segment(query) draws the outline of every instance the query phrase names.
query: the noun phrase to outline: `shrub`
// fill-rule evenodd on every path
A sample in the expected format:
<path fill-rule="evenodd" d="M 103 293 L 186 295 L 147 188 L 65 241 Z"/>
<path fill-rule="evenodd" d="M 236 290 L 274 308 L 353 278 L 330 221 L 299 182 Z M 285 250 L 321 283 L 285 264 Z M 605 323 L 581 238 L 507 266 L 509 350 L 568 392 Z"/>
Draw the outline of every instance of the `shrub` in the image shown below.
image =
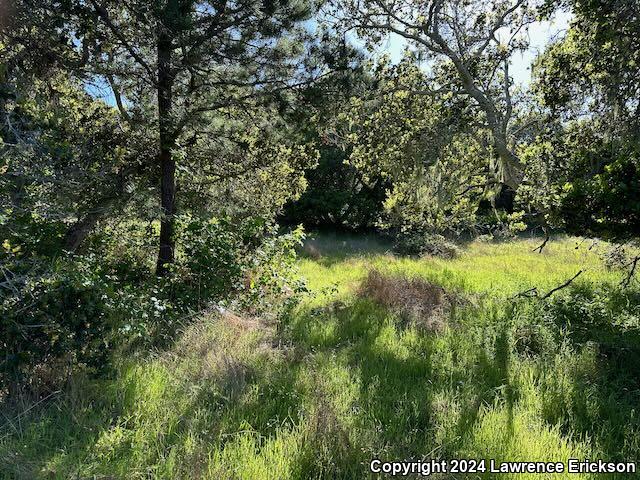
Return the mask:
<path fill-rule="evenodd" d="M 192 219 L 185 223 L 184 247 L 172 279 L 175 298 L 180 300 L 182 309 L 202 308 L 212 301 L 224 305 L 233 300 L 235 307 L 263 312 L 268 311 L 277 311 L 289 302 L 282 302 L 283 297 L 288 297 L 304 288 L 297 278 L 295 266 L 295 248 L 300 245 L 304 236 L 301 228 L 287 234 L 279 234 L 275 225 L 258 218 L 248 219 L 239 224 L 234 224 L 227 219 L 208 219 L 210 220 Z"/>
<path fill-rule="evenodd" d="M 596 141 L 588 147 L 583 146 L 574 152 L 572 161 L 575 174 L 570 177 L 571 181 L 563 186 L 563 195 L 559 209 L 559 214 L 568 233 L 615 240 L 634 239 L 640 231 L 640 189 L 638 181 L 640 174 L 640 146 L 632 144 L 623 146 L 612 145 L 604 141 Z M 593 165 L 598 165 L 598 169 L 593 174 Z"/>
<path fill-rule="evenodd" d="M 38 265 L 22 277 L 22 284 L 16 283 L 0 297 L 0 317 L 4 318 L 0 326 L 0 336 L 5 357 L 0 360 L 0 386 L 27 382 L 38 390 L 39 378 L 32 374 L 46 365 L 64 363 L 64 374 L 78 366 L 85 366 L 96 372 L 108 364 L 108 358 L 115 344 L 134 337 L 144 335 L 146 324 L 150 319 L 156 320 L 165 313 L 167 307 L 148 290 L 142 291 L 131 286 L 120 284 L 100 258 L 93 255 L 58 258 L 50 263 Z"/>
<path fill-rule="evenodd" d="M 345 163 L 345 152 L 334 147 L 323 146 L 320 150 L 321 155 L 317 166 L 304 172 L 309 186 L 298 200 L 293 200 L 286 204 L 281 219 L 286 224 L 303 224 L 308 228 L 337 228 L 349 230 L 362 230 L 372 228 L 383 210 L 383 204 L 389 183 L 380 178 L 375 178 L 374 181 L 365 182 L 361 172 L 353 166 Z"/>
<path fill-rule="evenodd" d="M 403 232 L 396 237 L 396 241 L 394 245 L 394 251 L 399 254 L 421 256 L 427 255 L 450 259 L 456 257 L 459 253 L 458 247 L 443 236 L 438 234 L 418 232 Z"/>
<path fill-rule="evenodd" d="M 300 293 L 306 292 L 306 285 L 299 277 L 296 262 L 296 248 L 302 245 L 304 233 L 301 227 L 287 234 L 277 234 L 275 226 L 271 226 L 268 234 L 261 241 L 258 247 L 254 248 L 247 256 L 248 261 L 245 265 L 245 278 L 238 300 L 243 309 L 248 309 L 254 314 L 277 316 L 287 311 L 296 304 Z"/>
<path fill-rule="evenodd" d="M 241 284 L 244 270 L 243 257 L 245 246 L 243 235 L 234 230 L 227 220 L 214 219 L 187 218 L 183 219 L 182 230 L 182 251 L 173 272 L 171 280 L 174 289 L 173 296 L 180 302 L 183 309 L 203 307 L 208 301 L 221 301 L 229 291 L 239 289 Z"/>
<path fill-rule="evenodd" d="M 300 229 L 290 234 L 279 235 L 274 226 L 259 219 L 249 219 L 238 225 L 225 220 L 208 220 L 190 219 L 183 223 L 184 240 L 177 264 L 167 277 L 157 278 L 124 251 L 119 258 L 101 243 L 101 254 L 69 255 L 53 259 L 19 258 L 13 248 L 5 246 L 3 270 L 12 282 L 0 290 L 0 338 L 0 391 L 27 385 L 33 389 L 42 390 L 40 375 L 49 365 L 58 370 L 57 381 L 63 380 L 67 373 L 80 368 L 96 373 L 108 368 L 112 352 L 120 347 L 163 346 L 172 343 L 177 330 L 192 314 L 213 302 L 253 313 L 270 312 L 276 316 L 295 303 L 296 293 L 304 290 L 304 285 L 295 279 L 295 248 L 304 236 Z"/>

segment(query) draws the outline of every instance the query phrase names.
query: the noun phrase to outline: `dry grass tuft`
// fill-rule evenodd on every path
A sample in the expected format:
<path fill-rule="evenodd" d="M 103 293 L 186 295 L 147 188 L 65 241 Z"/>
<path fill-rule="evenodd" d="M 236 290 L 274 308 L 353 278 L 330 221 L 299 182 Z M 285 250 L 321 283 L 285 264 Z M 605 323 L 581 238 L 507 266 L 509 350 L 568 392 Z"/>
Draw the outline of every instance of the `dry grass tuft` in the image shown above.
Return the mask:
<path fill-rule="evenodd" d="M 231 398 L 244 390 L 248 377 L 251 373 L 251 364 L 256 355 L 276 356 L 280 353 L 273 345 L 274 329 L 254 318 L 245 318 L 228 311 L 210 313 L 204 320 L 191 325 L 184 330 L 180 339 L 171 352 L 164 356 L 169 363 L 181 363 L 187 366 L 187 375 L 195 382 L 208 380 L 216 382 Z"/>
<path fill-rule="evenodd" d="M 359 292 L 360 296 L 369 298 L 381 305 L 390 309 L 411 322 L 430 331 L 441 331 L 445 325 L 445 315 L 451 306 L 451 298 L 441 286 L 429 282 L 422 279 L 391 276 L 385 275 L 376 270 L 371 270 L 361 286 Z"/>
<path fill-rule="evenodd" d="M 220 321 L 224 323 L 237 332 L 243 332 L 259 330 L 266 331 L 267 327 L 255 318 L 250 318 L 242 317 L 234 313 L 227 310 L 220 314 Z"/>

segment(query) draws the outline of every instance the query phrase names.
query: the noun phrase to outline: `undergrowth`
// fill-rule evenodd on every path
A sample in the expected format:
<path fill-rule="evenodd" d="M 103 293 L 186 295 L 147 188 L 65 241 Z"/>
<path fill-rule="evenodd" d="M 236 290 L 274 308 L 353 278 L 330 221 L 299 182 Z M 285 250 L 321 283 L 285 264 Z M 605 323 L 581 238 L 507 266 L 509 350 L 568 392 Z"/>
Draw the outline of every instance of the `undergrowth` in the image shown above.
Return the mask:
<path fill-rule="evenodd" d="M 144 360 L 122 359 L 111 379 L 71 378 L 66 389 L 31 409 L 4 406 L 0 442 L 0 478 L 94 478 L 249 479 L 368 478 L 370 460 L 478 458 L 566 461 L 569 457 L 614 460 L 638 459 L 640 452 L 640 423 L 636 406 L 640 404 L 640 292 L 618 287 L 619 277 L 602 266 L 595 252 L 575 247 L 576 240 L 561 239 L 551 242 L 541 254 L 531 252 L 537 243 L 525 240 L 496 244 L 472 243 L 454 260 L 396 258 L 381 250 L 344 253 L 348 248 L 326 249 L 317 241 L 318 256 L 299 261 L 312 293 L 280 324 L 213 311 L 186 329 L 174 347 Z M 402 312 L 364 293 L 368 272 L 375 269 L 404 286 L 426 281 L 463 300 L 455 304 L 433 330 L 405 320 Z M 588 269 L 579 279 L 547 300 L 512 297 L 533 285 L 544 292 L 571 277 L 581 268 Z M 588 479 L 596 476 L 575 474 L 548 478 Z"/>

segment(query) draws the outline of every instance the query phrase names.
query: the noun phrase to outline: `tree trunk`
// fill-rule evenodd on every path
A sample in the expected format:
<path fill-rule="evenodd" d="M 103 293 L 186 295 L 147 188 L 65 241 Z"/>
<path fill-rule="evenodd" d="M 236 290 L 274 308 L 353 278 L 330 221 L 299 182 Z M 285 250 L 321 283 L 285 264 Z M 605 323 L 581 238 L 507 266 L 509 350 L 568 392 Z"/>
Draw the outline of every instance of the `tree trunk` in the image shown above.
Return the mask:
<path fill-rule="evenodd" d="M 116 179 L 107 178 L 106 181 L 110 181 L 115 183 L 116 189 L 111 196 L 107 196 L 98 198 L 92 203 L 91 207 L 79 212 L 77 221 L 69 227 L 65 235 L 64 246 L 65 251 L 76 252 L 81 246 L 84 241 L 94 229 L 98 222 L 119 207 L 122 207 L 127 201 L 130 196 L 123 192 L 122 182 L 123 184 L 122 175 Z"/>
<path fill-rule="evenodd" d="M 156 275 L 163 276 L 168 272 L 168 268 L 174 261 L 175 240 L 174 235 L 174 217 L 176 212 L 175 199 L 175 171 L 176 167 L 173 152 L 175 145 L 175 138 L 171 130 L 172 88 L 173 81 L 171 69 L 172 42 L 171 37 L 165 26 L 159 25 L 159 30 L 157 46 L 158 75 L 157 84 L 159 124 L 159 159 L 161 191 L 161 219 L 160 228 L 159 249 L 156 270 Z"/>
<path fill-rule="evenodd" d="M 501 174 L 499 180 L 506 185 L 507 185 L 516 192 L 522 180 L 524 168 L 520 160 L 507 145 L 506 137 L 496 128 L 491 128 L 494 146 L 501 161 Z"/>
<path fill-rule="evenodd" d="M 73 224 L 67 231 L 65 237 L 64 250 L 71 252 L 76 252 L 85 239 L 91 232 L 104 213 L 97 211 L 90 212 L 84 217 Z"/>
<path fill-rule="evenodd" d="M 506 133 L 506 127 L 511 115 L 511 108 L 504 114 L 504 118 L 500 118 L 496 105 L 476 84 L 474 78 L 460 56 L 450 48 L 446 41 L 436 32 L 431 37 L 441 49 L 444 54 L 451 60 L 458 73 L 464 89 L 469 96 L 475 100 L 486 115 L 488 126 L 493 138 L 493 143 L 501 164 L 501 175 L 500 182 L 505 184 L 516 191 L 522 180 L 524 166 L 516 154 L 509 148 Z M 508 76 L 508 70 L 504 74 Z M 507 87 L 506 93 L 509 95 Z"/>

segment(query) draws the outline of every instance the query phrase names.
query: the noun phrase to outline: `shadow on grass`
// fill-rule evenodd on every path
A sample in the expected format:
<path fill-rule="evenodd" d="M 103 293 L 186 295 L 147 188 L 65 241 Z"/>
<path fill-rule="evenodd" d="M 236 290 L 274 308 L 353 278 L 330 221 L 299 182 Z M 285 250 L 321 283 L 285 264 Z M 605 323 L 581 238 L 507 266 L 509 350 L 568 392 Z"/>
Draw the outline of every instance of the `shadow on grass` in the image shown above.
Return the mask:
<path fill-rule="evenodd" d="M 640 418 L 637 413 L 640 402 L 640 292 L 613 286 L 594 287 L 589 285 L 579 285 L 574 287 L 564 296 L 551 303 L 549 311 L 558 328 L 565 330 L 572 349 L 580 355 L 569 373 L 568 385 L 558 382 L 549 388 L 550 394 L 545 408 L 547 420 L 552 423 L 560 423 L 564 428 L 593 439 L 598 448 L 608 458 L 621 461 L 640 456 Z"/>
<path fill-rule="evenodd" d="M 493 404 L 497 398 L 505 402 L 512 418 L 516 395 L 509 382 L 511 348 L 506 331 L 496 334 L 491 344 L 479 349 L 471 360 L 474 365 L 467 369 L 468 358 L 457 359 L 455 349 L 451 359 L 444 363 L 433 355 L 452 345 L 443 346 L 437 334 L 418 334 L 413 330 L 404 328 L 404 322 L 366 299 L 357 299 L 353 304 L 336 312 L 328 308 L 326 314 L 308 312 L 291 325 L 289 330 L 296 343 L 305 345 L 309 350 L 333 355 L 344 358 L 349 370 L 357 374 L 359 393 L 354 407 L 358 413 L 355 422 L 368 443 L 355 446 L 366 453 L 362 461 L 377 457 L 393 459 L 432 457 L 436 458 L 454 454 L 476 424 L 481 406 Z M 439 392 L 457 393 L 463 404 L 452 443 L 440 446 L 440 451 L 435 452 L 437 420 L 433 409 Z M 470 344 L 463 342 L 459 346 L 461 358 Z M 478 311 L 470 307 L 463 313 L 472 318 Z M 449 335 L 465 335 L 464 330 Z M 362 475 L 367 472 L 363 466 Z"/>
<path fill-rule="evenodd" d="M 472 377 L 478 380 L 473 386 L 473 400 L 464 408 L 457 425 L 457 442 L 449 447 L 453 454 L 462 444 L 466 437 L 470 435 L 479 419 L 480 410 L 483 405 L 493 405 L 496 399 L 503 400 L 508 414 L 507 427 L 507 435 L 513 435 L 514 423 L 514 406 L 517 399 L 517 392 L 511 384 L 509 371 L 512 353 L 507 331 L 503 330 L 495 338 L 493 351 L 491 355 L 483 348 L 478 356 L 478 362 Z"/>
<path fill-rule="evenodd" d="M 247 432 L 257 438 L 255 449 L 239 450 L 249 463 L 265 443 L 287 432 L 301 431 L 299 451 L 282 455 L 291 466 L 291 478 L 362 478 L 368 476 L 368 462 L 374 457 L 386 459 L 421 458 L 450 458 L 460 451 L 480 421 L 482 407 L 501 403 L 508 411 L 507 435 L 514 430 L 514 410 L 520 395 L 513 378 L 523 360 L 537 365 L 535 391 L 541 398 L 543 416 L 550 426 L 560 425 L 565 435 L 589 437 L 598 451 L 611 460 L 637 458 L 640 451 L 640 420 L 636 412 L 640 401 L 640 293 L 578 285 L 545 306 L 533 302 L 528 316 L 516 320 L 508 307 L 468 306 L 458 309 L 444 333 L 419 333 L 395 316 L 362 297 L 349 304 L 333 304 L 321 309 L 302 310 L 282 327 L 281 340 L 294 348 L 273 357 L 258 353 L 230 372 L 243 371 L 240 387 L 206 377 L 195 379 L 158 361 L 126 368 L 118 378 L 76 384 L 66 396 L 34 414 L 17 426 L 4 428 L 0 437 L 0 478 L 91 478 L 98 475 L 126 478 L 130 472 L 166 478 L 187 478 L 208 462 L 210 451 L 222 451 Z M 539 326 L 546 317 L 556 333 L 565 329 L 570 351 L 565 352 L 556 340 L 548 343 L 531 341 L 525 353 L 514 347 L 514 328 Z M 330 376 L 333 367 L 347 376 L 332 383 Z M 342 389 L 353 388 L 353 396 L 341 401 Z M 438 428 L 449 428 L 444 438 L 439 437 Z M 441 423 L 446 416 L 454 419 L 450 425 Z M 439 408 L 441 396 L 447 399 Z"/>
<path fill-rule="evenodd" d="M 299 364 L 263 361 L 247 367 L 245 384 L 240 388 L 227 388 L 219 382 L 203 378 L 192 382 L 180 372 L 155 363 L 123 369 L 118 378 L 86 381 L 72 385 L 62 397 L 25 417 L 19 426 L 5 426 L 0 437 L 0 478 L 16 479 L 57 478 L 167 478 L 196 478 L 194 469 L 206 467 L 210 451 L 214 449 L 221 451 L 240 434 L 255 433 L 256 438 L 273 438 L 284 429 L 290 429 L 301 421 L 303 393 L 300 389 Z"/>
<path fill-rule="evenodd" d="M 312 259 L 324 267 L 330 267 L 347 259 L 387 254 L 391 252 L 393 244 L 391 240 L 380 235 L 372 234 L 355 234 L 331 232 L 312 232 L 308 236 L 303 245 L 299 251 L 299 255 L 303 258 L 308 258 Z"/>

